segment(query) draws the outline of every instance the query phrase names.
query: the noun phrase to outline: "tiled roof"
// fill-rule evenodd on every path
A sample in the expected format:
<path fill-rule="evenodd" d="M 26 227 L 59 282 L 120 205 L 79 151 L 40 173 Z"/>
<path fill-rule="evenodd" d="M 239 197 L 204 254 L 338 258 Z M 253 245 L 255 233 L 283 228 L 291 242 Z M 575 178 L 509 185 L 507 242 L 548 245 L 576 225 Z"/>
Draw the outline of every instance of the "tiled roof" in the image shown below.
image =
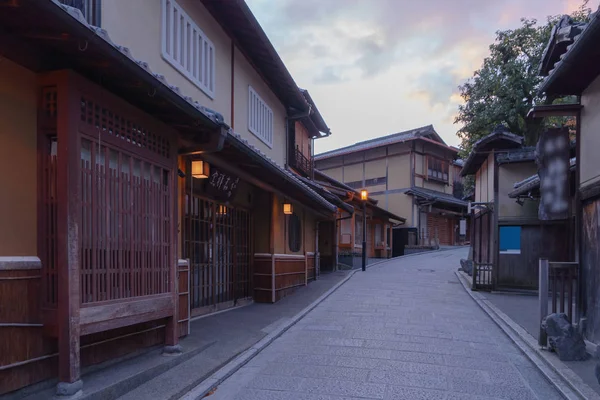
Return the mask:
<path fill-rule="evenodd" d="M 311 188 L 300 180 L 298 176 L 278 164 L 272 159 L 260 150 L 251 144 L 239 134 L 229 129 L 229 137 L 264 159 L 271 167 L 284 176 L 287 180 L 292 182 L 295 184 L 316 201 L 318 202 L 327 209 L 333 212 L 337 210 L 336 206 L 332 204 Z"/>
<path fill-rule="evenodd" d="M 173 92 L 189 103 L 206 116 L 213 120 L 216 123 L 224 125 L 224 120 L 222 115 L 208 108 L 201 105 L 191 97 L 183 95 L 178 87 L 168 83 L 164 75 L 152 72 L 147 62 L 134 58 L 129 48 L 114 43 L 106 30 L 89 24 L 80 10 L 76 8 L 65 5 L 56 0 L 50 0 L 61 8 L 80 23 L 91 30 L 99 37 L 126 56 L 140 67 L 159 81 L 165 86 Z"/>
<path fill-rule="evenodd" d="M 353 145 L 341 148 L 315 155 L 315 160 L 318 160 L 351 153 L 387 145 L 395 144 L 418 138 L 425 138 L 429 137 L 443 145 L 446 145 L 434 129 L 432 125 L 428 125 L 410 130 L 389 135 L 356 143 Z"/>
<path fill-rule="evenodd" d="M 523 137 L 514 134 L 508 131 L 506 127 L 502 125 L 498 125 L 493 132 L 475 142 L 471 151 L 464 163 L 464 165 L 460 173 L 461 176 L 465 176 L 475 174 L 481 165 L 488 157 L 487 151 L 494 148 L 517 148 L 522 146 L 523 141 Z"/>
<path fill-rule="evenodd" d="M 445 193 L 429 189 L 418 187 L 413 187 L 406 191 L 406 194 L 408 194 L 416 196 L 421 197 L 429 201 L 433 201 L 443 203 L 464 207 L 468 206 L 467 202 L 461 199 L 459 199 L 450 194 Z"/>
<path fill-rule="evenodd" d="M 106 30 L 90 25 L 85 18 L 79 9 L 64 5 L 55 0 L 51 0 L 78 21 L 94 32 L 105 41 L 117 49 L 142 68 L 148 73 L 152 75 L 172 91 L 184 99 L 202 113 L 217 123 L 228 129 L 229 137 L 236 141 L 266 161 L 274 169 L 296 185 L 311 197 L 332 212 L 338 208 L 330 203 L 300 180 L 292 173 L 281 166 L 261 151 L 252 145 L 238 134 L 232 131 L 225 123 L 222 115 L 208 108 L 203 106 L 191 97 L 182 95 L 179 88 L 168 83 L 162 74 L 153 73 L 146 62 L 135 59 L 127 47 L 120 46 L 114 43 L 110 38 Z"/>
<path fill-rule="evenodd" d="M 497 159 L 498 163 L 506 163 L 528 161 L 534 161 L 536 157 L 535 152 L 535 147 L 531 146 L 518 149 L 511 149 L 507 151 L 498 154 Z"/>
<path fill-rule="evenodd" d="M 545 93 L 567 95 L 576 94 L 580 94 L 598 74 L 598 69 L 600 68 L 597 64 L 598 52 L 597 42 L 600 37 L 600 9 L 591 15 L 588 24 L 580 27 L 581 32 L 572 38 L 572 43 L 566 47 L 566 51 L 559 56 L 559 60 L 551 67 L 547 65 L 546 69 L 551 68 L 547 76 L 541 84 L 538 90 L 539 94 Z M 574 79 L 570 80 L 565 80 L 564 78 L 574 74 Z M 590 55 L 589 59 L 583 59 L 585 55 Z M 550 41 L 555 39 L 551 36 Z"/>
<path fill-rule="evenodd" d="M 533 190 L 539 189 L 540 185 L 540 179 L 538 174 L 536 174 L 514 184 L 514 189 L 507 195 L 511 198 L 515 198 L 521 196 L 526 195 Z M 576 166 L 576 158 L 574 157 L 570 159 L 570 167 L 569 169 L 571 172 L 575 170 Z"/>

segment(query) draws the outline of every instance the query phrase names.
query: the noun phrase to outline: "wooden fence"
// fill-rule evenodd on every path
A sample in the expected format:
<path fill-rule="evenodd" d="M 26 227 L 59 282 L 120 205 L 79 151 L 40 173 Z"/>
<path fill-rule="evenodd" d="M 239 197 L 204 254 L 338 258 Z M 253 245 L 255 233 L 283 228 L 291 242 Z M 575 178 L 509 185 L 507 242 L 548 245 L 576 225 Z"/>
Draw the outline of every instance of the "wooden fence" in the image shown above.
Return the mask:
<path fill-rule="evenodd" d="M 565 313 L 572 323 L 577 313 L 575 299 L 577 298 L 578 274 L 579 264 L 575 262 L 549 262 L 548 259 L 539 258 L 539 308 L 540 312 L 539 317 L 540 325 L 543 318 L 549 315 L 549 294 L 551 301 L 551 313 Z M 539 343 L 542 347 L 546 345 L 546 336 L 540 327 Z"/>
<path fill-rule="evenodd" d="M 302 255 L 259 253 L 254 255 L 254 290 L 256 302 L 262 302 L 275 303 L 293 292 L 299 287 L 307 285 L 309 281 L 316 279 L 316 261 L 314 253 L 306 253 Z"/>

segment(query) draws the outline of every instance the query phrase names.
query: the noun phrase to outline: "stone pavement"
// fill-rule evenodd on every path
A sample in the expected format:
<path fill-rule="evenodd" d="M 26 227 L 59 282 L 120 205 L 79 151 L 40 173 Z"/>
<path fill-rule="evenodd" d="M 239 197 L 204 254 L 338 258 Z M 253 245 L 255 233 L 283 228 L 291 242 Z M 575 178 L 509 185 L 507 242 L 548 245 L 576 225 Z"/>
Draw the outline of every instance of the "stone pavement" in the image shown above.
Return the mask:
<path fill-rule="evenodd" d="M 466 257 L 467 248 L 431 253 L 392 260 L 355 274 L 350 280 L 252 360 L 220 385 L 207 399 L 214 400 L 259 400 L 424 399 L 519 399 L 562 399 L 556 390 L 465 292 L 454 274 L 460 259 Z"/>

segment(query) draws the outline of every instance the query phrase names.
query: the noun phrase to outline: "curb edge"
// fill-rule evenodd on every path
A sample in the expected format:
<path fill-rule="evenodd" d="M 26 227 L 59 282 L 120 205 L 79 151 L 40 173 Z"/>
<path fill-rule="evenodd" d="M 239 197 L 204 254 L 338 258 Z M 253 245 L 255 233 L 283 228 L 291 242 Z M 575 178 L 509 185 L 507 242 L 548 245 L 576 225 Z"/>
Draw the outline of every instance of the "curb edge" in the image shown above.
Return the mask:
<path fill-rule="evenodd" d="M 455 274 L 459 280 L 463 288 L 473 300 L 494 322 L 509 338 L 527 357 L 564 398 L 569 399 L 575 399 L 596 400 L 600 399 L 599 395 L 579 378 L 579 382 L 573 382 L 575 377 L 567 377 L 564 372 L 555 366 L 549 356 L 537 347 L 537 343 L 535 339 L 486 299 L 478 292 L 473 293 L 465 279 L 457 270 Z M 569 375 L 575 375 L 572 371 Z"/>

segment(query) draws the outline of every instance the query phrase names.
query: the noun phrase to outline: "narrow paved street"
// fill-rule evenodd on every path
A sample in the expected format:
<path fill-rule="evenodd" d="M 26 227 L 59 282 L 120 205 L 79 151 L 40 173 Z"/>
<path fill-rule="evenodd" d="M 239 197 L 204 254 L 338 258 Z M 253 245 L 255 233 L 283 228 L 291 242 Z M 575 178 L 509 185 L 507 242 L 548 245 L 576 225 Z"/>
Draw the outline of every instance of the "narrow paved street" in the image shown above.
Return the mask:
<path fill-rule="evenodd" d="M 454 273 L 458 267 L 460 258 L 466 257 L 467 249 L 463 248 L 398 259 L 376 266 L 364 273 L 360 272 L 261 353 L 223 383 L 208 398 L 212 400 L 259 400 L 410 399 L 462 399 L 466 400 L 485 399 L 558 399 L 562 398 L 529 361 L 463 290 Z"/>

